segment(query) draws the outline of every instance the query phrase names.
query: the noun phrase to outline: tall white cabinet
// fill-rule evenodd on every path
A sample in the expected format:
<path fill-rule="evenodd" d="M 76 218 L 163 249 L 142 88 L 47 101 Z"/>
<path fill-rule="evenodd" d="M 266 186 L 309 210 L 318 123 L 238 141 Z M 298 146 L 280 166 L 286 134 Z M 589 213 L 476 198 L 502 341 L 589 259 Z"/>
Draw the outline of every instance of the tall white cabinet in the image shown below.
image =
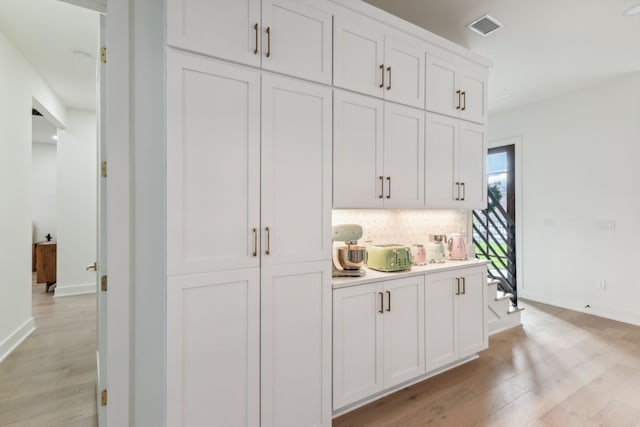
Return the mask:
<path fill-rule="evenodd" d="M 208 426 L 214 419 L 230 426 L 330 426 L 331 325 L 330 228 L 331 190 L 331 88 L 273 75 L 189 53 L 169 50 L 167 56 L 168 138 L 167 193 L 167 426 Z"/>

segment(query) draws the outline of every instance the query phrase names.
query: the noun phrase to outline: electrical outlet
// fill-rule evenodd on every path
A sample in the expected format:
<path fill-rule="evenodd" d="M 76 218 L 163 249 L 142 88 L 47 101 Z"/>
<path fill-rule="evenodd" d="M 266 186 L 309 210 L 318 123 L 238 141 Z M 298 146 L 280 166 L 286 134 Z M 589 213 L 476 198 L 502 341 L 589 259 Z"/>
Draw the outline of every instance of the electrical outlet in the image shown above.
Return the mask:
<path fill-rule="evenodd" d="M 601 290 L 606 290 L 606 280 L 602 279 L 603 280 L 599 280 L 597 284 L 597 288 Z"/>

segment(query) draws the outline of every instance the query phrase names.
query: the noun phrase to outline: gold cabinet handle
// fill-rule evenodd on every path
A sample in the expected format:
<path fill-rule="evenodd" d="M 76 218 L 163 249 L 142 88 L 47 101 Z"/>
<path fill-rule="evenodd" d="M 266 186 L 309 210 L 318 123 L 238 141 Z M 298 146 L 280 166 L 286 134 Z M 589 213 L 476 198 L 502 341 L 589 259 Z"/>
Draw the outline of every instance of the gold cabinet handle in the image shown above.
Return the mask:
<path fill-rule="evenodd" d="M 466 194 L 466 190 L 465 183 L 461 181 L 460 186 L 462 189 L 462 195 L 460 199 L 460 200 L 464 201 L 465 199 Z"/>
<path fill-rule="evenodd" d="M 391 90 L 391 84 L 392 78 L 391 71 L 391 67 L 387 67 L 387 70 L 389 74 L 389 82 L 387 88 L 387 90 Z"/>
<path fill-rule="evenodd" d="M 379 86 L 381 88 L 385 87 L 384 86 L 384 64 L 381 64 L 379 67 L 379 68 L 381 72 L 381 82 Z"/>
<path fill-rule="evenodd" d="M 457 296 L 460 295 L 460 278 L 456 278 L 457 287 L 455 295 Z"/>
<path fill-rule="evenodd" d="M 386 292 L 388 296 L 388 301 L 387 310 L 385 311 L 390 312 L 391 310 L 391 292 L 387 290 Z"/>
<path fill-rule="evenodd" d="M 456 107 L 457 110 L 460 110 L 461 108 L 461 91 L 459 90 L 457 90 L 456 93 L 458 96 L 458 105 Z"/>
<path fill-rule="evenodd" d="M 254 54 L 258 54 L 259 34 L 258 27 L 258 23 L 255 23 L 254 25 L 255 37 L 255 45 Z"/>
<path fill-rule="evenodd" d="M 466 110 L 466 91 L 462 91 L 461 93 L 463 102 L 461 110 L 463 111 Z"/>
<path fill-rule="evenodd" d="M 456 196 L 455 200 L 458 201 L 460 200 L 460 182 L 455 182 L 456 188 Z"/>
<path fill-rule="evenodd" d="M 271 40 L 271 31 L 270 27 L 267 27 L 266 31 L 267 37 L 267 49 L 266 56 L 267 58 L 270 57 L 271 53 L 271 44 L 270 46 Z"/>
<path fill-rule="evenodd" d="M 258 241 L 257 232 L 257 228 L 253 228 L 253 245 L 254 243 L 253 256 L 256 257 L 257 257 L 257 245 Z"/>
<path fill-rule="evenodd" d="M 389 176 L 385 179 L 387 179 L 388 185 L 388 193 L 386 197 L 388 199 L 392 198 L 391 197 L 391 177 Z"/>
<path fill-rule="evenodd" d="M 380 309 L 377 311 L 382 314 L 384 311 L 384 295 L 382 292 L 378 292 L 378 293 L 380 297 Z"/>
<path fill-rule="evenodd" d="M 463 277 L 460 279 L 462 283 L 462 290 L 461 294 L 463 294 L 463 296 L 466 292 L 466 281 L 464 277 Z"/>
<path fill-rule="evenodd" d="M 265 227 L 266 235 L 267 239 L 266 240 L 266 245 L 267 245 L 265 253 L 267 254 L 265 255 L 269 255 L 271 254 L 270 245 L 270 229 L 269 227 Z"/>
<path fill-rule="evenodd" d="M 97 262 L 92 263 L 94 264 L 87 265 L 86 270 L 87 271 L 97 271 L 98 264 L 97 263 Z"/>
<path fill-rule="evenodd" d="M 380 181 L 381 185 L 381 192 L 379 196 L 379 197 L 381 200 L 384 196 L 384 178 L 383 176 L 379 176 Z"/>

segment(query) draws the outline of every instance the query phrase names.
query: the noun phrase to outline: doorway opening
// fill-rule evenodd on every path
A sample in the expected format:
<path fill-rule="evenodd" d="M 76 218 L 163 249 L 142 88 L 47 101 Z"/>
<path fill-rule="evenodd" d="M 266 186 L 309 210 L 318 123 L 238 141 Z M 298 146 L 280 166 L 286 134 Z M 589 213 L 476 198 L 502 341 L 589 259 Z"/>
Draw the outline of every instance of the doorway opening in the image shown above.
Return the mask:
<path fill-rule="evenodd" d="M 512 305 L 517 308 L 517 297 L 516 238 L 516 178 L 515 145 L 511 144 L 489 149 L 487 160 L 487 209 L 473 211 L 473 240 L 475 245 L 477 258 L 490 260 L 488 272 L 489 277 L 498 280 L 498 290 L 506 294 L 510 294 Z"/>

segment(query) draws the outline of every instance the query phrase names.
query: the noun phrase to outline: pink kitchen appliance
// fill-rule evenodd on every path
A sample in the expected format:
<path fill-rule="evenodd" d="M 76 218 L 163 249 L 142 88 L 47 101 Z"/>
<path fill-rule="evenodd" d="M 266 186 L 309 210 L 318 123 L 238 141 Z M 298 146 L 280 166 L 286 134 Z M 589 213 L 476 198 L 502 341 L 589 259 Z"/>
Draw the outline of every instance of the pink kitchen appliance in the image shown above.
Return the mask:
<path fill-rule="evenodd" d="M 449 236 L 447 243 L 447 248 L 448 258 L 454 260 L 463 260 L 467 258 L 466 245 L 464 238 L 461 233 L 454 233 Z"/>
<path fill-rule="evenodd" d="M 412 265 L 427 265 L 427 254 L 424 245 L 420 244 L 414 244 L 410 247 L 412 258 Z"/>

